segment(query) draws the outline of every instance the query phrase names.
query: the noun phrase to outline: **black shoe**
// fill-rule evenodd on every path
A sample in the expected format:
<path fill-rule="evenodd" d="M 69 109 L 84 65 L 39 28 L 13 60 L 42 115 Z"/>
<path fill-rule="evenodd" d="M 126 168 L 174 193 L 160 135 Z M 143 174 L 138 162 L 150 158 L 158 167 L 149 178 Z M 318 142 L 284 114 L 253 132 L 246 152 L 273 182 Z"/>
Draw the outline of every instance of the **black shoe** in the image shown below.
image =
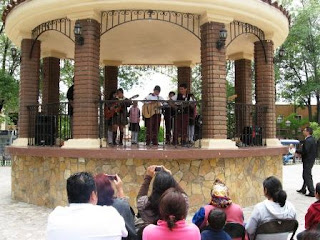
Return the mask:
<path fill-rule="evenodd" d="M 300 189 L 301 190 L 296 190 L 297 192 L 302 194 L 306 194 L 306 190 Z"/>
<path fill-rule="evenodd" d="M 315 194 L 313 193 L 307 193 L 309 194 L 305 194 L 305 196 L 310 197 L 315 197 Z"/>

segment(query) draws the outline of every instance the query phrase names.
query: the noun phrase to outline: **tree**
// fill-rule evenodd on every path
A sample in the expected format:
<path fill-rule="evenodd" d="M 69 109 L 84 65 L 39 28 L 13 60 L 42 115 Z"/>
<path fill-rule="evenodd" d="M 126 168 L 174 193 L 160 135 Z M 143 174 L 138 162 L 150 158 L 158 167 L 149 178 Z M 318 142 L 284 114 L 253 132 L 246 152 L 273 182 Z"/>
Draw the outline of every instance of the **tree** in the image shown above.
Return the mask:
<path fill-rule="evenodd" d="M 279 65 L 277 66 L 281 74 L 276 75 L 278 84 L 281 89 L 281 97 L 285 100 L 292 103 L 296 106 L 305 106 L 308 108 L 309 116 L 309 121 L 312 121 L 312 115 L 311 102 L 312 98 L 316 98 L 317 102 L 316 121 L 320 123 L 320 75 L 319 71 L 320 65 L 320 19 L 319 15 L 320 11 L 320 4 L 319 0 L 300 0 L 302 8 L 296 8 L 292 19 L 293 23 L 288 37 L 283 46 L 286 51 L 286 55 L 282 59 L 278 59 Z"/>
<path fill-rule="evenodd" d="M 0 72 L 0 97 L 1 95 L 0 104 L 2 105 L 2 109 L 6 117 L 10 113 L 14 113 L 18 111 L 18 107 L 19 103 L 18 101 L 19 97 L 19 85 L 18 81 L 11 76 L 6 72 L 2 70 Z M 7 120 L 9 120 L 8 117 L 5 118 L 1 117 L 0 122 Z"/>

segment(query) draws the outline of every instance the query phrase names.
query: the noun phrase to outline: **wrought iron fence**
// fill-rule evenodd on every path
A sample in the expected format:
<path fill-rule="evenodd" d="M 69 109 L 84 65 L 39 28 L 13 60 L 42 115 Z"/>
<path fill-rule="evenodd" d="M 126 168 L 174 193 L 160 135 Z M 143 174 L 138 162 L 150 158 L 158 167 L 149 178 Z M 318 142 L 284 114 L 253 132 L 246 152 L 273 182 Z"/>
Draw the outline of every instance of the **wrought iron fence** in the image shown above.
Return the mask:
<path fill-rule="evenodd" d="M 231 103 L 227 103 L 227 117 L 228 121 L 227 128 L 228 139 L 230 139 L 236 142 L 237 146 L 241 147 L 260 146 L 265 146 L 266 144 L 265 122 L 266 116 L 267 107 L 260 105 L 245 104 Z"/>
<path fill-rule="evenodd" d="M 176 147 L 182 146 L 187 147 L 201 147 L 201 137 L 202 123 L 200 115 L 197 113 L 201 112 L 201 104 L 197 101 L 176 101 L 146 100 L 139 100 L 135 101 L 129 100 L 108 100 L 106 101 L 100 101 L 99 120 L 99 136 L 101 141 L 101 147 L 110 146 L 122 146 L 125 148 L 129 146 L 156 146 L 165 148 L 169 146 Z"/>
<path fill-rule="evenodd" d="M 109 100 L 105 101 L 100 101 L 98 105 L 98 117 L 97 122 L 99 129 L 100 147 L 113 146 L 123 146 L 123 148 L 155 145 L 164 148 L 169 146 L 174 147 L 196 147 L 201 148 L 202 130 L 202 106 L 201 101 L 179 101 L 121 100 Z M 41 105 L 28 106 L 29 115 L 28 144 L 31 146 L 62 146 L 64 141 L 72 138 L 72 106 L 65 102 L 60 103 Z M 227 106 L 227 138 L 236 142 L 238 147 L 262 146 L 266 145 L 265 121 L 266 107 L 257 105 L 228 103 Z M 139 113 L 135 112 L 135 104 Z"/>
<path fill-rule="evenodd" d="M 69 103 L 65 102 L 60 103 L 48 104 L 28 106 L 29 119 L 28 140 L 28 146 L 62 146 L 64 141 L 68 139 L 72 138 L 72 107 Z"/>

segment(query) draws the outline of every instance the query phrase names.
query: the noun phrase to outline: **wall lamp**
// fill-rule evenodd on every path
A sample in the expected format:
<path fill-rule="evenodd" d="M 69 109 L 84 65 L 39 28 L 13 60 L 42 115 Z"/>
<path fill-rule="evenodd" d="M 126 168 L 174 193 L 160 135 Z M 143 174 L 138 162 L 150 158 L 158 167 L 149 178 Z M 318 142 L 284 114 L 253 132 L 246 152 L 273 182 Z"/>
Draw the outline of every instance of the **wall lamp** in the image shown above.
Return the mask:
<path fill-rule="evenodd" d="M 216 48 L 219 50 L 225 46 L 225 42 L 227 38 L 227 31 L 224 27 L 220 30 L 219 35 L 219 39 L 216 43 Z"/>
<path fill-rule="evenodd" d="M 84 39 L 82 35 L 82 27 L 80 23 L 80 22 L 77 21 L 75 24 L 74 28 L 75 42 L 78 45 L 83 45 L 84 43 Z"/>
<path fill-rule="evenodd" d="M 278 56 L 274 57 L 273 59 L 273 63 L 276 63 L 281 61 L 281 60 L 285 55 L 285 49 L 281 47 L 278 52 Z"/>
<path fill-rule="evenodd" d="M 21 55 L 20 54 L 15 47 L 12 47 L 11 50 L 11 56 L 13 60 L 16 60 L 18 58 L 21 63 Z"/>

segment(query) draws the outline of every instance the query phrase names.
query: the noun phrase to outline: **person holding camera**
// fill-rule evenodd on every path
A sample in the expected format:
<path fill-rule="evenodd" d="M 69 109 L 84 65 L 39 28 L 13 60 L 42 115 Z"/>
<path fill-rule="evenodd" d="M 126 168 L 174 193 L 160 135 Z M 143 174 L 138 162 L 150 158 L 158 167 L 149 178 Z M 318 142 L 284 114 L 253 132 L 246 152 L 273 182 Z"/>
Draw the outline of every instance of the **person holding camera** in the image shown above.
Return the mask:
<path fill-rule="evenodd" d="M 136 240 L 137 238 L 134 221 L 134 215 L 133 211 L 128 202 L 124 194 L 123 187 L 123 183 L 121 179 L 118 175 L 109 175 L 100 173 L 94 177 L 97 189 L 98 200 L 97 205 L 104 206 L 111 206 L 115 208 L 123 218 L 125 222 L 125 226 L 128 232 L 128 237 L 121 239 L 132 240 Z M 114 195 L 116 191 L 116 196 Z"/>
<path fill-rule="evenodd" d="M 175 180 L 172 175 L 170 170 L 167 169 L 163 166 L 159 166 L 153 165 L 147 168 L 146 174 L 144 178 L 144 182 L 140 188 L 137 198 L 137 204 L 138 214 L 145 223 L 150 224 L 156 224 L 159 219 L 160 219 L 159 206 L 160 199 L 163 193 L 168 189 L 173 187 L 174 188 L 181 192 L 186 202 L 187 210 L 188 208 L 188 197 L 181 187 Z M 154 178 L 151 195 L 148 197 L 148 192 L 149 188 L 152 178 Z"/>

